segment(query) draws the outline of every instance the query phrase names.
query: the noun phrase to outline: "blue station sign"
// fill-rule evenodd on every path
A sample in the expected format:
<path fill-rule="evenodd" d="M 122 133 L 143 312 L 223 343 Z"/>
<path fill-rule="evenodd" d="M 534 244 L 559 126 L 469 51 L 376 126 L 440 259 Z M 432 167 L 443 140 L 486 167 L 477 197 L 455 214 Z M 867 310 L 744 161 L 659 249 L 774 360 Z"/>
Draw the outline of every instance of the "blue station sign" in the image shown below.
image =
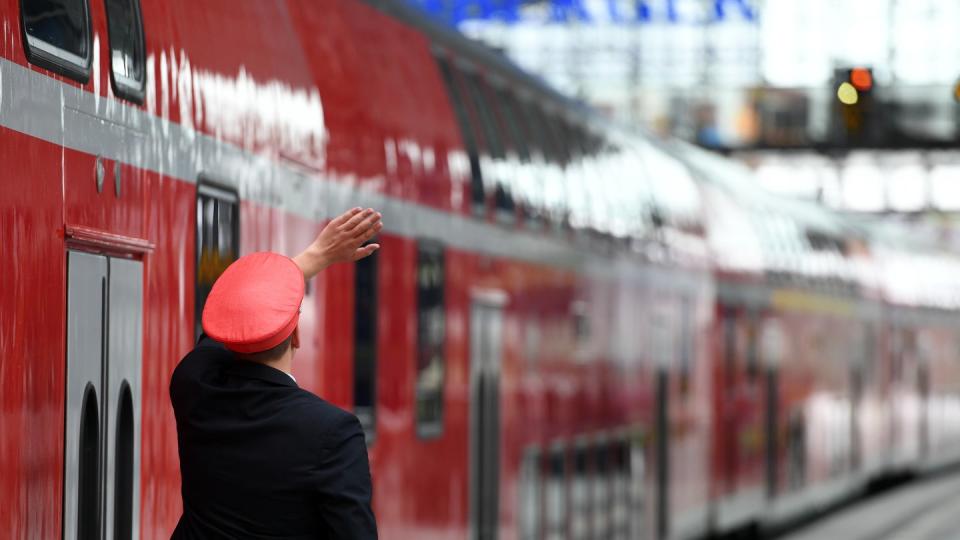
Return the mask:
<path fill-rule="evenodd" d="M 436 19 L 455 27 L 467 21 L 496 21 L 509 24 L 524 22 L 591 24 L 598 21 L 617 24 L 670 23 L 677 24 L 709 24 L 732 20 L 757 22 L 757 11 L 754 0 L 543 0 L 539 1 L 521 0 L 407 0 Z M 688 9 L 693 4 L 696 9 Z M 541 7 L 547 9 L 531 9 Z"/>

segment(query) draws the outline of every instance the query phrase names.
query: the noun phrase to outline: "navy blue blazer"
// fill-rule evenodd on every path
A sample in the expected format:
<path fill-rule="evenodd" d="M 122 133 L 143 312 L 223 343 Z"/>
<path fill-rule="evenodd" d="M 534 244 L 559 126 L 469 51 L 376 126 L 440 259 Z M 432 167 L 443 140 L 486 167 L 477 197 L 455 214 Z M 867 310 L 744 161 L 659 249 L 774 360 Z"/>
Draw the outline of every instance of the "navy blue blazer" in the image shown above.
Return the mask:
<path fill-rule="evenodd" d="M 182 483 L 183 514 L 171 538 L 178 539 L 377 539 L 377 529 L 371 506 L 372 488 L 364 435 L 356 417 L 299 387 L 286 373 L 262 364 L 240 360 L 219 343 L 203 336 L 195 349 L 184 357 L 171 377 L 170 395 L 176 419 Z"/>

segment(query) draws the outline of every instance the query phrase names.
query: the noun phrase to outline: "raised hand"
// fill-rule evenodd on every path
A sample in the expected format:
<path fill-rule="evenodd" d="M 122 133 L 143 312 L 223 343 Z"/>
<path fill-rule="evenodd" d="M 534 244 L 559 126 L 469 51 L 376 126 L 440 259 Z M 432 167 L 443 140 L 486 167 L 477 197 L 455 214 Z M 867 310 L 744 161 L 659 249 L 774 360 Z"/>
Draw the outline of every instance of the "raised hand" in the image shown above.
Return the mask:
<path fill-rule="evenodd" d="M 306 279 L 311 278 L 328 266 L 336 263 L 357 261 L 370 255 L 379 248 L 379 244 L 364 244 L 382 229 L 381 214 L 370 208 L 365 209 L 358 208 L 351 209 L 330 221 L 311 244 L 301 253 L 293 259 L 302 270 Z"/>

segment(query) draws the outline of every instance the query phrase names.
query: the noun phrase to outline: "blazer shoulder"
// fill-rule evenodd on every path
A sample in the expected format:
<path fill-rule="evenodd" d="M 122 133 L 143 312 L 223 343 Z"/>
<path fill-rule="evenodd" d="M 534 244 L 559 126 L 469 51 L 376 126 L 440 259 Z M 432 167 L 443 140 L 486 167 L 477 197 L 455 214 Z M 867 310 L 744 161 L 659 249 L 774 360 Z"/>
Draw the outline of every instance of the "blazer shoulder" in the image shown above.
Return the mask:
<path fill-rule="evenodd" d="M 171 374 L 171 387 L 182 381 L 199 378 L 212 368 L 227 363 L 233 359 L 233 354 L 225 348 L 207 338 L 202 340 L 181 359 Z"/>
<path fill-rule="evenodd" d="M 319 436 L 319 442 L 325 446 L 337 444 L 344 439 L 358 432 L 363 433 L 356 415 L 333 404 L 308 391 L 302 389 L 298 393 L 297 414 L 301 423 L 309 428 Z"/>

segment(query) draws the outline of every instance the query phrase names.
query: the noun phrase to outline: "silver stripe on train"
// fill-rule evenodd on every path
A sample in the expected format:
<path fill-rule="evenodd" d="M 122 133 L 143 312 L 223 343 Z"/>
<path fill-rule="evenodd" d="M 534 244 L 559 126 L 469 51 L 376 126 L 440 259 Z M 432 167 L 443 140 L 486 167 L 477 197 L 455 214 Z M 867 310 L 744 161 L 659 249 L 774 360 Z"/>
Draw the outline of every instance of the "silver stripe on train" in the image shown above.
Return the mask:
<path fill-rule="evenodd" d="M 643 282 L 654 280 L 673 289 L 692 291 L 706 286 L 708 276 L 702 272 L 679 272 L 639 263 L 636 259 L 623 255 L 598 261 L 569 243 L 553 237 L 512 230 L 359 188 L 353 182 L 333 180 L 283 160 L 272 160 L 146 112 L 116 99 L 100 97 L 5 59 L 0 59 L 0 122 L 1 126 L 77 151 L 100 156 L 194 184 L 201 174 L 237 188 L 242 198 L 316 221 L 328 219 L 351 205 L 371 206 L 382 210 L 387 232 L 412 238 L 429 237 L 461 250 L 577 270 L 611 278 Z M 275 249 L 291 249 L 295 246 L 275 246 Z"/>

